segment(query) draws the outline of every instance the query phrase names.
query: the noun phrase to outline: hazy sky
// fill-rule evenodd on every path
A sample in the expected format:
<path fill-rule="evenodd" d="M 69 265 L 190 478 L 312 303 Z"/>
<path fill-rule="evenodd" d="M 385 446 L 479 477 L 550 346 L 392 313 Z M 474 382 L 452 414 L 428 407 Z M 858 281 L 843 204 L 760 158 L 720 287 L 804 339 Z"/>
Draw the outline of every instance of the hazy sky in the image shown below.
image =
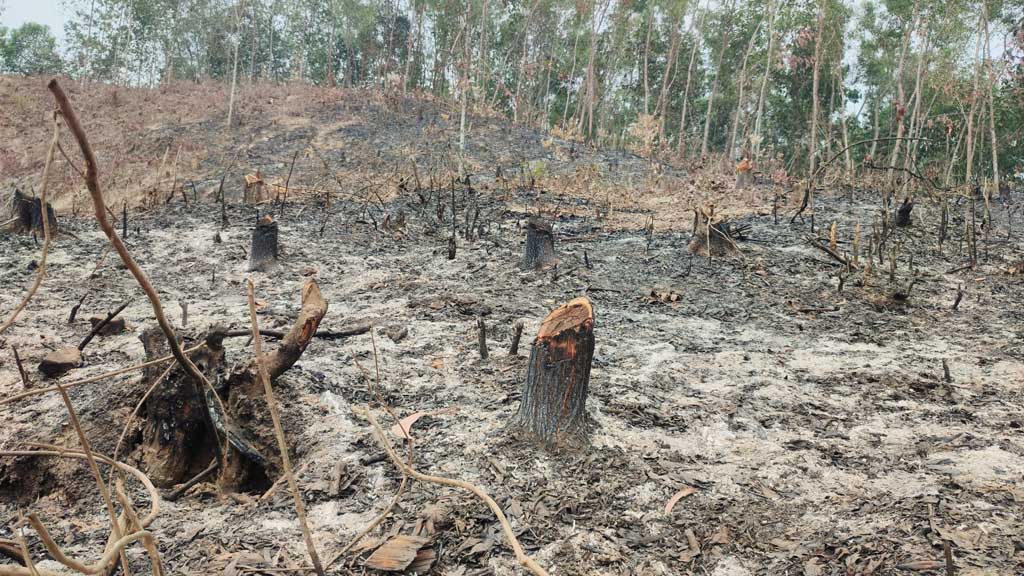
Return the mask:
<path fill-rule="evenodd" d="M 63 39 L 63 24 L 66 17 L 64 8 L 60 0 L 0 0 L 0 26 L 11 28 L 19 26 L 28 21 L 41 23 L 49 26 L 53 34 L 59 39 Z"/>

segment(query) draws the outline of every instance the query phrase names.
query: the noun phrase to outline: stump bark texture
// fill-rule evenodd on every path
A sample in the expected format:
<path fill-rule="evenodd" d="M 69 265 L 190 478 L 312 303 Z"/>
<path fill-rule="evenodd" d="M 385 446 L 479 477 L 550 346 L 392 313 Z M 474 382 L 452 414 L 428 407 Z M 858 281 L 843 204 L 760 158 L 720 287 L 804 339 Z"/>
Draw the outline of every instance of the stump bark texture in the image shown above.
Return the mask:
<path fill-rule="evenodd" d="M 216 431 L 207 429 L 203 403 L 196 395 L 196 389 L 180 366 L 175 366 L 160 385 L 155 388 L 144 404 L 145 421 L 143 427 L 142 453 L 146 471 L 155 486 L 166 488 L 187 480 L 206 467 L 216 457 L 212 442 L 219 442 Z M 224 352 L 222 347 L 208 346 L 192 354 L 191 359 L 202 372 L 209 377 L 216 373 L 224 363 Z M 144 330 L 140 336 L 148 361 L 169 355 L 166 337 L 158 327 Z M 147 389 L 166 369 L 166 364 L 145 368 L 144 379 Z"/>
<path fill-rule="evenodd" d="M 534 270 L 542 268 L 555 260 L 554 244 L 551 225 L 532 217 L 527 223 L 526 228 L 527 233 L 523 260 L 520 266 L 526 270 Z"/>
<path fill-rule="evenodd" d="M 249 271 L 267 272 L 276 262 L 278 257 L 278 224 L 268 215 L 260 219 L 253 231 L 250 252 L 250 260 Z"/>
<path fill-rule="evenodd" d="M 10 210 L 10 217 L 15 219 L 12 229 L 15 233 L 23 233 L 38 232 L 41 236 L 43 232 L 42 223 L 42 217 L 43 211 L 41 199 L 29 197 L 16 189 L 12 196 Z M 46 213 L 49 220 L 48 224 L 52 235 L 57 233 L 57 220 L 51 204 L 47 203 L 46 208 Z"/>
<path fill-rule="evenodd" d="M 586 442 L 589 419 L 585 409 L 595 342 L 593 331 L 593 306 L 587 298 L 581 296 L 553 310 L 544 320 L 532 345 L 521 402 L 514 424 L 531 437 L 548 445 L 578 445 Z"/>

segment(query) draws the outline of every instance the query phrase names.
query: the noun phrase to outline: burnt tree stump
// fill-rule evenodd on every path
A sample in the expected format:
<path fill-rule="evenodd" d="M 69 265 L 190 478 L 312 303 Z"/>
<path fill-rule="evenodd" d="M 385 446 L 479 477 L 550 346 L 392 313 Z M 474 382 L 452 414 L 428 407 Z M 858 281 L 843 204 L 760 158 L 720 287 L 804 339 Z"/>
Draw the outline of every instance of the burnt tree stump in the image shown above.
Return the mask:
<path fill-rule="evenodd" d="M 250 250 L 250 260 L 249 271 L 267 272 L 276 262 L 278 257 L 278 224 L 271 216 L 265 215 L 257 224 L 253 231 Z"/>
<path fill-rule="evenodd" d="M 42 217 L 43 211 L 41 199 L 29 197 L 16 189 L 12 195 L 10 209 L 10 216 L 13 220 L 12 227 L 13 232 L 22 234 L 36 232 L 41 235 L 43 234 L 43 222 Z M 47 202 L 46 209 L 51 236 L 56 235 L 57 221 L 52 205 Z"/>
<path fill-rule="evenodd" d="M 526 225 L 526 240 L 521 268 L 528 270 L 536 270 L 542 268 L 555 261 L 554 244 L 551 225 L 535 218 L 530 218 Z"/>
<path fill-rule="evenodd" d="M 593 334 L 593 308 L 587 297 L 579 297 L 555 309 L 545 318 L 532 345 L 520 407 L 514 419 L 514 426 L 529 436 L 548 445 L 577 445 L 585 443 L 589 425 L 589 418 L 585 409 L 595 342 Z"/>
<path fill-rule="evenodd" d="M 895 225 L 898 227 L 906 227 L 910 225 L 912 221 L 911 217 L 911 213 L 914 206 L 913 200 L 909 197 L 906 197 L 897 209 L 895 221 Z"/>
<path fill-rule="evenodd" d="M 230 444 L 225 468 L 221 470 L 218 484 L 224 489 L 234 491 L 265 491 L 282 474 L 282 464 L 262 381 L 258 378 L 258 367 L 255 359 L 236 366 L 226 380 L 227 397 L 225 404 L 229 414 L 228 437 Z M 302 289 L 300 313 L 293 327 L 284 335 L 278 348 L 262 354 L 261 362 L 272 383 L 297 362 L 313 338 L 328 308 L 328 304 L 315 281 L 309 278 Z"/>
<path fill-rule="evenodd" d="M 167 488 L 187 480 L 205 468 L 217 456 L 213 444 L 220 441 L 216 431 L 207 429 L 203 403 L 196 395 L 196 389 L 187 374 L 177 364 L 154 390 L 143 405 L 144 420 L 142 434 L 142 456 L 147 474 L 157 487 Z M 204 374 L 211 375 L 220 369 L 224 361 L 224 349 L 219 346 L 210 345 L 190 354 L 191 359 Z M 146 329 L 139 337 L 145 350 L 147 361 L 168 355 L 169 351 L 165 335 L 158 327 Z M 147 388 L 161 376 L 168 366 L 163 364 L 145 368 L 143 380 Z"/>

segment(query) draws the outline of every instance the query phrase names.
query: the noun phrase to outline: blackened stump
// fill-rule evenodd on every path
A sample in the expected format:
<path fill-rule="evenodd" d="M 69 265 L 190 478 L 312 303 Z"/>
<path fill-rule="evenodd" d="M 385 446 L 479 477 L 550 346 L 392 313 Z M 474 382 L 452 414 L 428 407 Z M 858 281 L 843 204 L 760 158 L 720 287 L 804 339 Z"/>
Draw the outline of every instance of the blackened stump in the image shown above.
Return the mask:
<path fill-rule="evenodd" d="M 551 312 L 544 320 L 532 345 L 520 407 L 513 424 L 531 437 L 547 445 L 573 446 L 585 443 L 589 424 L 585 408 L 594 349 L 593 322 L 593 308 L 587 297 L 580 297 L 565 304 Z"/>
<path fill-rule="evenodd" d="M 217 432 L 207 428 L 203 402 L 196 395 L 196 387 L 191 383 L 190 376 L 176 365 L 160 385 L 148 396 L 143 408 L 145 416 L 142 434 L 142 452 L 145 470 L 155 486 L 166 488 L 187 480 L 203 469 L 216 455 L 213 443 L 218 441 Z M 210 345 L 189 355 L 199 370 L 209 377 L 218 372 L 224 362 L 224 350 L 218 346 Z M 167 341 L 162 331 L 155 327 L 144 331 L 140 336 L 148 361 L 168 354 Z M 144 379 L 147 389 L 166 369 L 166 364 L 145 368 Z"/>
<path fill-rule="evenodd" d="M 526 228 L 527 233 L 523 260 L 520 266 L 526 270 L 534 270 L 542 268 L 555 260 L 554 246 L 552 230 L 550 225 L 532 217 L 527 223 Z"/>
<path fill-rule="evenodd" d="M 250 252 L 250 260 L 249 271 L 267 272 L 276 262 L 278 257 L 278 224 L 267 214 L 257 224 L 253 231 Z"/>
<path fill-rule="evenodd" d="M 903 200 L 903 201 L 897 210 L 895 224 L 898 227 L 905 227 L 911 225 L 911 214 L 914 204 L 912 200 L 908 197 Z"/>
<path fill-rule="evenodd" d="M 12 196 L 10 208 L 10 215 L 14 220 L 13 231 L 17 233 L 39 232 L 40 236 L 43 232 L 42 223 L 42 204 L 40 198 L 32 198 L 22 193 L 16 189 Z M 51 235 L 55 235 L 57 228 L 57 220 L 51 204 L 47 203 L 46 207 Z"/>

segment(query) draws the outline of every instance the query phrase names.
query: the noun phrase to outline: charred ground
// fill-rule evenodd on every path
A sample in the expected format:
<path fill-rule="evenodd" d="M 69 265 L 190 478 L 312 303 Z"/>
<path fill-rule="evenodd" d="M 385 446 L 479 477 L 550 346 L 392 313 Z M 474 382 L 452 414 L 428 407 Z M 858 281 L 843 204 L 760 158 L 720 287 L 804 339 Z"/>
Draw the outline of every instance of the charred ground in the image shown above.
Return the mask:
<path fill-rule="evenodd" d="M 117 96 L 128 110 L 174 109 L 187 116 L 128 126 L 94 141 L 105 169 L 105 140 L 126 159 L 106 175 L 107 188 L 131 200 L 128 243 L 180 326 L 177 302 L 188 302 L 189 322 L 182 332 L 197 338 L 215 324 L 246 328 L 245 277 L 255 279 L 262 327 L 287 329 L 296 316 L 302 281 L 315 274 L 330 306 L 323 328 L 373 321 L 384 395 L 400 416 L 425 412 L 413 429 L 416 466 L 422 471 L 467 479 L 487 488 L 511 518 L 521 540 L 540 563 L 556 574 L 780 574 L 896 573 L 904 566 L 944 571 L 942 541 L 949 541 L 960 574 L 1015 574 L 1022 567 L 1021 477 L 1024 472 L 1020 277 L 1009 273 L 1021 256 L 1011 211 L 998 204 L 976 268 L 965 267 L 964 200 L 955 209 L 943 255 L 936 248 L 937 206 L 920 200 L 911 227 L 894 230 L 891 243 L 899 247 L 893 284 L 887 263 L 851 272 L 808 243 L 835 220 L 841 249 L 847 252 L 857 223 L 866 232 L 878 218 L 877 190 L 828 190 L 816 200 L 814 219 L 788 224 L 786 194 L 764 186 L 741 198 L 719 179 L 654 165 L 627 153 L 591 151 L 492 119 L 476 118 L 465 161 L 476 174 L 471 189 L 451 183 L 455 123 L 442 102 L 353 102 L 353 92 L 302 93 L 303 102 L 267 87 L 249 89 L 276 103 L 243 105 L 242 125 L 230 131 L 185 102 L 206 88 L 173 88 L 170 95 L 141 91 Z M 300 482 L 323 555 L 329 557 L 384 508 L 399 486 L 399 472 L 385 459 L 356 409 L 374 401 L 374 353 L 369 334 L 338 341 L 317 340 L 276 385 Z M 77 342 L 89 329 L 86 317 L 105 314 L 130 298 L 127 333 L 97 338 L 85 351 L 85 365 L 64 378 L 77 379 L 142 361 L 141 331 L 153 324 L 150 307 L 77 200 L 74 168 L 61 164 L 68 175 L 58 197 L 62 235 L 53 246 L 46 283 L 13 329 L 0 338 L 0 398 L 22 391 L 10 350 L 14 345 L 32 367 L 46 351 Z M 258 494 L 224 495 L 203 485 L 165 507 L 153 527 L 170 573 L 227 573 L 227 565 L 292 566 L 305 563 L 302 541 L 285 488 L 260 503 Z M 521 393 L 529 342 L 549 310 L 583 293 L 594 303 L 596 345 L 588 407 L 595 426 L 586 449 L 553 452 L 525 443 L 508 430 Z M 21 509 L 40 513 L 67 551 L 95 556 L 106 539 L 105 513 L 85 468 L 79 461 L 0 459 L 0 538 Z M 411 531 L 419 518 L 433 520 L 437 574 L 513 573 L 517 570 L 492 516 L 470 495 L 416 482 L 376 535 Z M 96 451 L 108 454 L 146 384 L 136 372 L 69 391 Z M 10 449 L 34 442 L 76 445 L 60 397 L 45 395 L 1 406 L 0 447 Z M 728 207 L 750 230 L 738 256 L 708 259 L 687 254 L 692 204 L 700 199 Z M 31 237 L 6 235 L 0 263 L 0 310 L 12 308 L 30 282 L 38 249 Z M 247 273 L 247 244 L 258 213 L 272 213 L 280 226 L 281 263 L 267 273 Z M 527 217 L 539 214 L 553 223 L 558 266 L 524 273 L 519 267 Z M 268 180 L 283 180 L 299 150 L 291 183 L 303 202 L 241 206 L 241 176 L 258 168 Z M 29 94 L 23 136 L 13 174 L 25 182 L 44 153 L 45 121 L 39 121 L 40 144 L 29 143 L 34 118 L 45 118 L 46 107 Z M 123 116 L 91 89 L 71 94 L 100 135 Z M 179 163 L 174 179 L 159 173 L 163 155 L 188 141 L 204 152 Z M 476 352 L 477 316 L 489 324 L 491 356 L 482 361 Z M 506 353 L 513 321 L 525 318 L 524 345 L 515 358 Z M 229 341 L 227 364 L 252 357 L 244 338 Z M 338 573 L 363 573 L 359 557 L 334 567 Z M 686 486 L 696 489 L 665 514 L 666 501 Z M 225 225 L 215 189 L 226 172 Z M 78 322 L 67 324 L 68 311 L 85 295 Z M 455 259 L 447 258 L 453 228 L 458 235 Z M 908 299 L 892 298 L 917 277 Z M 331 489 L 343 461 L 340 495 Z M 774 197 L 781 197 L 778 222 L 771 214 Z M 654 216 L 653 235 L 642 223 Z M 953 311 L 959 285 L 965 294 Z"/>

